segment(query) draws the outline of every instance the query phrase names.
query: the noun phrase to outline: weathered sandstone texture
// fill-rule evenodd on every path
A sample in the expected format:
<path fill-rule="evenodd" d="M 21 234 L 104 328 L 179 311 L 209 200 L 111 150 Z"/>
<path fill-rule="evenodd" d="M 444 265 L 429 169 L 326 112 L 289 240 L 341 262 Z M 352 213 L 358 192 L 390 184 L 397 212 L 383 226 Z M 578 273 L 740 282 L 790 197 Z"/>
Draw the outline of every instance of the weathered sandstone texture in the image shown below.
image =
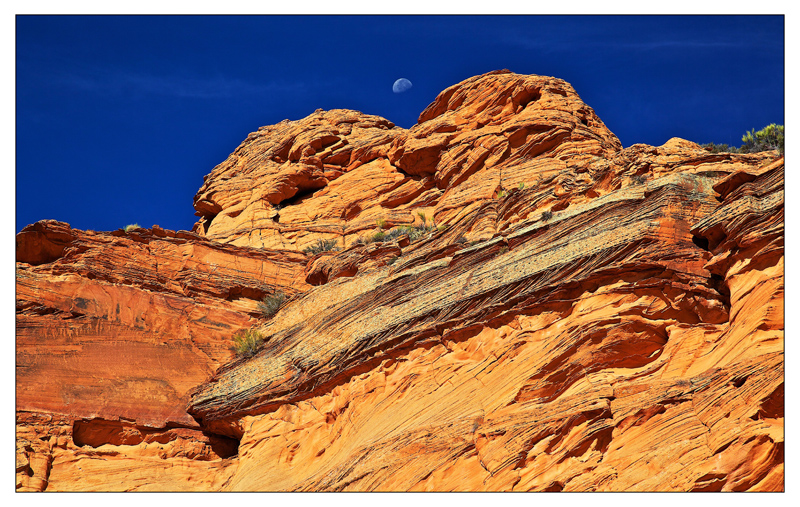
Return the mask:
<path fill-rule="evenodd" d="M 75 230 L 62 222 L 42 221 L 27 227 L 17 235 L 17 489 L 23 491 L 240 491 L 781 491 L 784 486 L 784 161 L 777 153 L 713 154 L 677 137 L 658 147 L 638 144 L 626 149 L 564 80 L 499 71 L 468 79 L 442 92 L 408 131 L 378 117 L 347 110 L 318 111 L 304 119 L 260 128 L 208 175 L 193 202 L 199 219 L 191 232 L 154 228 L 99 233 Z M 237 357 L 230 349 L 234 332 L 255 326 L 267 339 L 254 357 Z M 279 292 L 288 300 L 273 318 L 264 317 L 256 306 L 263 297 Z M 314 254 L 306 249 L 330 239 L 334 249 Z M 370 241 L 378 230 L 389 234 L 386 240 Z"/>

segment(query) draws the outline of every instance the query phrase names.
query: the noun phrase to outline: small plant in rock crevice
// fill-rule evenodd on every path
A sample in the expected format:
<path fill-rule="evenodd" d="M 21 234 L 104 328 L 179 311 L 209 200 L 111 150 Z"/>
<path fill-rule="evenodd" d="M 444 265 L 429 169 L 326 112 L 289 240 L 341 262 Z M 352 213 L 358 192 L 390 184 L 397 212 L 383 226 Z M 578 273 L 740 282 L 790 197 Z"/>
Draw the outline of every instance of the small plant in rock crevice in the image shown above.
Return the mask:
<path fill-rule="evenodd" d="M 542 213 L 542 220 L 544 221 L 548 221 L 552 218 L 553 214 L 552 211 L 548 210 Z"/>
<path fill-rule="evenodd" d="M 139 224 L 135 223 L 134 224 L 130 224 L 125 226 L 123 229 L 126 233 L 131 231 L 132 230 L 140 228 Z"/>
<path fill-rule="evenodd" d="M 285 294 L 279 291 L 269 295 L 265 296 L 263 300 L 258 303 L 258 308 L 264 318 L 269 318 L 275 315 L 285 300 Z"/>
<path fill-rule="evenodd" d="M 232 349 L 239 357 L 251 357 L 255 355 L 260 347 L 264 342 L 264 337 L 260 331 L 253 329 L 239 330 L 233 337 L 234 342 Z"/>
<path fill-rule="evenodd" d="M 302 251 L 308 255 L 315 255 L 323 252 L 330 251 L 338 251 L 339 248 L 335 239 L 329 239 L 323 240 L 321 239 L 311 246 L 304 248 Z"/>

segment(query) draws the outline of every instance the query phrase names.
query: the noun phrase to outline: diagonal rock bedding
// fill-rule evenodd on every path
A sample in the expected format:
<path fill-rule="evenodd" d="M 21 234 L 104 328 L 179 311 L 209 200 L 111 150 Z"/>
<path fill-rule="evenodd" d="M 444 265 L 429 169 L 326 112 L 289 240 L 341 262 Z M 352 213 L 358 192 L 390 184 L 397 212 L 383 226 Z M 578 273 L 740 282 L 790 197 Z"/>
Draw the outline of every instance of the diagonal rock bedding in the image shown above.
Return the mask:
<path fill-rule="evenodd" d="M 153 228 L 106 232 L 79 231 L 59 221 L 38 221 L 17 234 L 16 474 L 18 491 L 776 491 L 784 489 L 784 160 L 776 151 L 753 154 L 709 153 L 690 141 L 674 138 L 659 147 L 637 144 L 625 149 L 569 84 L 556 78 L 496 71 L 466 80 L 443 91 L 407 131 L 380 117 L 347 110 L 316 111 L 307 118 L 259 128 L 207 176 L 193 201 L 198 219 L 191 232 Z M 233 334 L 253 327 L 265 338 L 252 358 L 231 352 Z M 274 317 L 259 312 L 260 299 L 281 292 L 288 298 Z"/>

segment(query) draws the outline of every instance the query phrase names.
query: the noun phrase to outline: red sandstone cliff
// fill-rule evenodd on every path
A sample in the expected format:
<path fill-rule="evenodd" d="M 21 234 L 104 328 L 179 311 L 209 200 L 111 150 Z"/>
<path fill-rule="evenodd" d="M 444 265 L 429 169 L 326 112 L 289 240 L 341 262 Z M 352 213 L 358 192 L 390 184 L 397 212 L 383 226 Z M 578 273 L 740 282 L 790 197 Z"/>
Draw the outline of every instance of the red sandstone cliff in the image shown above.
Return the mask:
<path fill-rule="evenodd" d="M 708 153 L 692 142 L 674 138 L 661 147 L 635 145 L 626 149 L 564 80 L 499 71 L 471 78 L 442 92 L 408 131 L 378 117 L 347 110 L 317 111 L 305 119 L 259 128 L 206 177 L 193 202 L 199 218 L 191 233 L 157 228 L 98 233 L 75 230 L 63 223 L 43 220 L 17 235 L 17 489 L 24 491 L 208 490 L 505 491 L 774 491 L 783 489 L 783 201 L 784 162 L 774 151 L 748 155 Z M 253 358 L 237 358 L 230 350 L 233 333 L 257 326 L 268 340 Z M 257 301 L 280 290 L 290 298 L 272 319 L 261 316 Z M 368 243 L 379 223 L 384 232 L 414 224 L 421 235 Z M 340 248 L 313 255 L 302 250 L 328 239 Z"/>

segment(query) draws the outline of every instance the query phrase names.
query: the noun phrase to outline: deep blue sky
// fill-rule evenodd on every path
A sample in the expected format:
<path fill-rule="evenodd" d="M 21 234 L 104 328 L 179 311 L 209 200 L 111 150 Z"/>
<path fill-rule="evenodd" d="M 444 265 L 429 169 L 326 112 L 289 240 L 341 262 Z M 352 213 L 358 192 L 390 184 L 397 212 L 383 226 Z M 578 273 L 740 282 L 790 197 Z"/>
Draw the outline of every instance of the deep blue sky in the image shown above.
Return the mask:
<path fill-rule="evenodd" d="M 264 125 L 303 118 L 317 109 L 348 108 L 382 116 L 405 128 L 409 127 L 440 91 L 468 77 L 504 67 L 518 73 L 549 75 L 567 80 L 627 147 L 638 142 L 659 145 L 675 135 L 698 142 L 738 143 L 746 130 L 784 121 L 784 18 L 779 16 L 511 16 L 274 17 L 20 16 L 16 20 L 16 230 L 41 219 L 59 219 L 81 229 L 112 230 L 134 222 L 146 227 L 156 224 L 173 229 L 190 229 L 194 221 L 192 199 L 207 173 L 230 154 L 249 133 Z M 414 87 L 402 94 L 392 94 L 392 83 L 402 76 L 412 81 Z"/>

